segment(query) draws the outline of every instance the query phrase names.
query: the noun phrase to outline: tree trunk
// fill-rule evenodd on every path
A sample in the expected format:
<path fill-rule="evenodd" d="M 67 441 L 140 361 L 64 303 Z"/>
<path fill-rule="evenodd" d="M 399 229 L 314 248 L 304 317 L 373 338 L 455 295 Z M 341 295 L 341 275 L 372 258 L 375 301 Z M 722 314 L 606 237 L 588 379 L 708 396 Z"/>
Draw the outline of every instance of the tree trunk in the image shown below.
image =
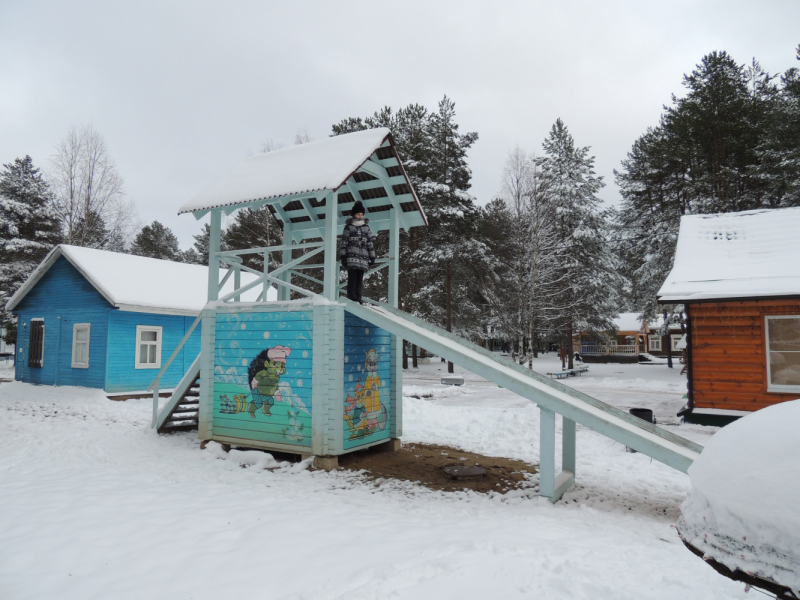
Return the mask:
<path fill-rule="evenodd" d="M 568 356 L 568 368 L 573 370 L 574 366 L 574 359 L 572 339 L 573 337 L 573 328 L 571 318 L 568 324 L 567 330 Z"/>
<path fill-rule="evenodd" d="M 402 344 L 402 348 L 403 352 L 402 357 L 402 367 L 404 370 L 408 369 L 408 356 L 406 346 L 406 341 L 404 340 Z"/>
<path fill-rule="evenodd" d="M 667 364 L 668 368 L 673 368 L 672 353 L 672 342 L 671 337 L 669 333 L 669 326 L 667 320 L 667 312 L 665 309 L 664 314 L 664 321 L 667 333 L 666 334 L 666 338 L 667 348 L 666 346 L 667 354 Z"/>
<path fill-rule="evenodd" d="M 446 266 L 446 329 L 448 332 L 452 332 L 451 316 L 451 265 L 450 261 L 447 261 Z M 447 366 L 448 373 L 454 373 L 454 367 L 452 362 L 448 361 Z"/>
<path fill-rule="evenodd" d="M 412 364 L 414 368 L 418 368 L 418 357 L 417 346 L 414 344 L 412 344 Z"/>

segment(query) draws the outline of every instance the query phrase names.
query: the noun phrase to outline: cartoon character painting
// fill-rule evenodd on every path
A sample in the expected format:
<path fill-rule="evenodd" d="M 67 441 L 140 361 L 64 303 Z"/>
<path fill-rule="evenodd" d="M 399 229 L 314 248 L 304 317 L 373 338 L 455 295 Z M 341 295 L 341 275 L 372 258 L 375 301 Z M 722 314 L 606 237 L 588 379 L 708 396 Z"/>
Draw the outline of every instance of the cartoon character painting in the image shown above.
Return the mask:
<path fill-rule="evenodd" d="M 270 407 L 277 401 L 281 401 L 281 392 L 278 388 L 280 378 L 286 371 L 287 358 L 292 351 L 289 347 L 279 345 L 265 350 L 258 354 L 251 362 L 248 369 L 248 379 L 250 390 L 251 401 L 246 403 L 246 395 L 242 394 L 234 397 L 233 402 L 226 396 L 221 398 L 221 413 L 231 414 L 247 411 L 250 418 L 256 418 L 256 411 L 260 408 L 266 417 L 271 415 Z"/>
<path fill-rule="evenodd" d="M 380 392 L 381 382 L 378 373 L 378 352 L 374 349 L 369 349 L 366 356 L 365 369 L 367 375 L 363 386 L 360 378 L 357 380 L 353 394 L 348 394 L 345 400 L 345 408 L 344 419 L 351 434 L 349 439 L 353 440 L 369 436 L 379 430 L 383 431 L 387 423 L 387 409 L 380 401 Z"/>

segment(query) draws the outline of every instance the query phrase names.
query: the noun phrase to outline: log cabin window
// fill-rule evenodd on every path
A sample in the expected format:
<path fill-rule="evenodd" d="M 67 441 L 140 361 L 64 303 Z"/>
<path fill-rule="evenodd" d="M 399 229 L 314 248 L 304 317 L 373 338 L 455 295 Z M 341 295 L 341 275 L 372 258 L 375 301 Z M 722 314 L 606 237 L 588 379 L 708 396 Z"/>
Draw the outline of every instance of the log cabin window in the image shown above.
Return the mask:
<path fill-rule="evenodd" d="M 89 368 L 89 353 L 90 331 L 91 325 L 87 323 L 81 324 L 73 324 L 72 364 L 72 368 Z"/>
<path fill-rule="evenodd" d="M 649 351 L 661 351 L 661 340 L 660 336 L 656 335 L 650 335 L 648 338 Z"/>
<path fill-rule="evenodd" d="M 800 391 L 800 316 L 782 316 L 778 317 L 766 317 L 766 328 L 768 391 L 785 392 L 793 392 Z"/>
<path fill-rule="evenodd" d="M 136 348 L 135 369 L 156 369 L 161 367 L 162 327 L 158 326 L 146 326 L 138 325 L 136 332 Z"/>
<path fill-rule="evenodd" d="M 37 318 L 30 321 L 28 360 L 28 367 L 43 368 L 44 332 L 44 318 Z"/>
<path fill-rule="evenodd" d="M 670 337 L 671 343 L 671 347 L 672 351 L 678 351 L 677 345 L 681 340 L 683 336 L 680 334 L 671 334 Z"/>

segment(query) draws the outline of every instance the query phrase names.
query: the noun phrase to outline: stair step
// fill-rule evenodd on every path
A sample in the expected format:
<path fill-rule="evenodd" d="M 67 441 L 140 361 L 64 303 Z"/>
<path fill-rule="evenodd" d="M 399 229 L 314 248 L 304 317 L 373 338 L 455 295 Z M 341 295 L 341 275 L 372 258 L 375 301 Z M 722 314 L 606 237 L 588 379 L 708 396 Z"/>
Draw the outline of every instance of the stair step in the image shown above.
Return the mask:
<path fill-rule="evenodd" d="M 195 406 L 195 407 L 199 405 L 199 399 L 183 399 L 185 400 L 181 401 L 179 405 L 182 406 L 186 405 L 187 406 Z"/>
<path fill-rule="evenodd" d="M 187 410 L 177 410 L 172 413 L 171 419 L 185 419 L 188 417 L 192 417 L 196 419 L 200 412 L 195 408 L 191 408 Z"/>
<path fill-rule="evenodd" d="M 198 420 L 184 419 L 180 420 L 172 420 L 168 421 L 164 424 L 162 428 L 184 427 L 189 426 L 198 426 Z"/>

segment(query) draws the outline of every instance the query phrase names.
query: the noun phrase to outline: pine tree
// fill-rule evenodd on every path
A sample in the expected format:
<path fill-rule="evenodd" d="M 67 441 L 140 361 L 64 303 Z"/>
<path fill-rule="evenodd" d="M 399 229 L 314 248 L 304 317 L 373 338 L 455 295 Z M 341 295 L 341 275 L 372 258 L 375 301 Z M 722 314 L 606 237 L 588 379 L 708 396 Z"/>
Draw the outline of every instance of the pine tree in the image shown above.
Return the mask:
<path fill-rule="evenodd" d="M 131 254 L 153 258 L 175 261 L 180 261 L 182 257 L 177 238 L 171 230 L 157 221 L 153 221 L 150 225 L 144 226 L 136 237 L 131 249 Z"/>
<path fill-rule="evenodd" d="M 101 215 L 94 211 L 89 211 L 88 213 L 79 215 L 73 226 L 73 244 L 89 248 L 104 249 L 109 244 L 111 235 L 105 226 L 105 222 Z"/>
<path fill-rule="evenodd" d="M 672 267 L 681 215 L 800 205 L 800 80 L 797 69 L 789 69 L 776 86 L 775 77 L 764 71 L 755 59 L 749 66 L 739 65 L 725 52 L 714 52 L 704 57 L 691 74 L 684 76 L 685 98 L 674 98 L 657 127 L 648 129 L 634 144 L 616 177 L 623 199 L 617 218 L 617 235 L 620 255 L 633 279 L 631 305 L 651 319 L 662 311 L 656 304 L 656 294 Z M 679 320 L 678 307 L 671 307 L 669 319 Z"/>
<path fill-rule="evenodd" d="M 274 246 L 281 244 L 282 236 L 282 231 L 278 222 L 267 206 L 255 210 L 245 208 L 238 211 L 234 219 L 225 231 L 223 237 L 226 248 L 232 250 Z M 243 265 L 252 269 L 263 272 L 264 263 L 263 254 L 248 254 L 243 256 Z M 280 256 L 270 256 L 270 269 L 275 269 L 280 263 Z M 206 236 L 200 244 L 205 244 L 203 251 L 207 265 L 208 249 L 208 240 Z M 201 247 L 197 247 L 199 253 Z"/>
<path fill-rule="evenodd" d="M 5 310 L 6 303 L 53 247 L 62 241 L 61 228 L 49 188 L 38 169 L 34 167 L 30 155 L 5 165 L 0 173 L 0 308 L 0 323 L 6 331 L 5 339 L 6 343 L 16 343 L 16 321 L 13 315 Z"/>
<path fill-rule="evenodd" d="M 558 287 L 561 291 L 562 329 L 569 355 L 569 365 L 572 369 L 572 337 L 574 332 L 602 332 L 613 328 L 612 318 L 617 314 L 618 295 L 623 283 L 619 275 L 619 266 L 611 245 L 607 211 L 602 210 L 602 202 L 597 195 L 604 185 L 602 178 L 596 176 L 593 169 L 594 157 L 589 156 L 589 147 L 576 147 L 567 127 L 558 118 L 543 145 L 545 155 L 538 160 L 550 199 L 556 209 L 554 232 L 559 244 L 557 257 L 560 274 Z"/>

